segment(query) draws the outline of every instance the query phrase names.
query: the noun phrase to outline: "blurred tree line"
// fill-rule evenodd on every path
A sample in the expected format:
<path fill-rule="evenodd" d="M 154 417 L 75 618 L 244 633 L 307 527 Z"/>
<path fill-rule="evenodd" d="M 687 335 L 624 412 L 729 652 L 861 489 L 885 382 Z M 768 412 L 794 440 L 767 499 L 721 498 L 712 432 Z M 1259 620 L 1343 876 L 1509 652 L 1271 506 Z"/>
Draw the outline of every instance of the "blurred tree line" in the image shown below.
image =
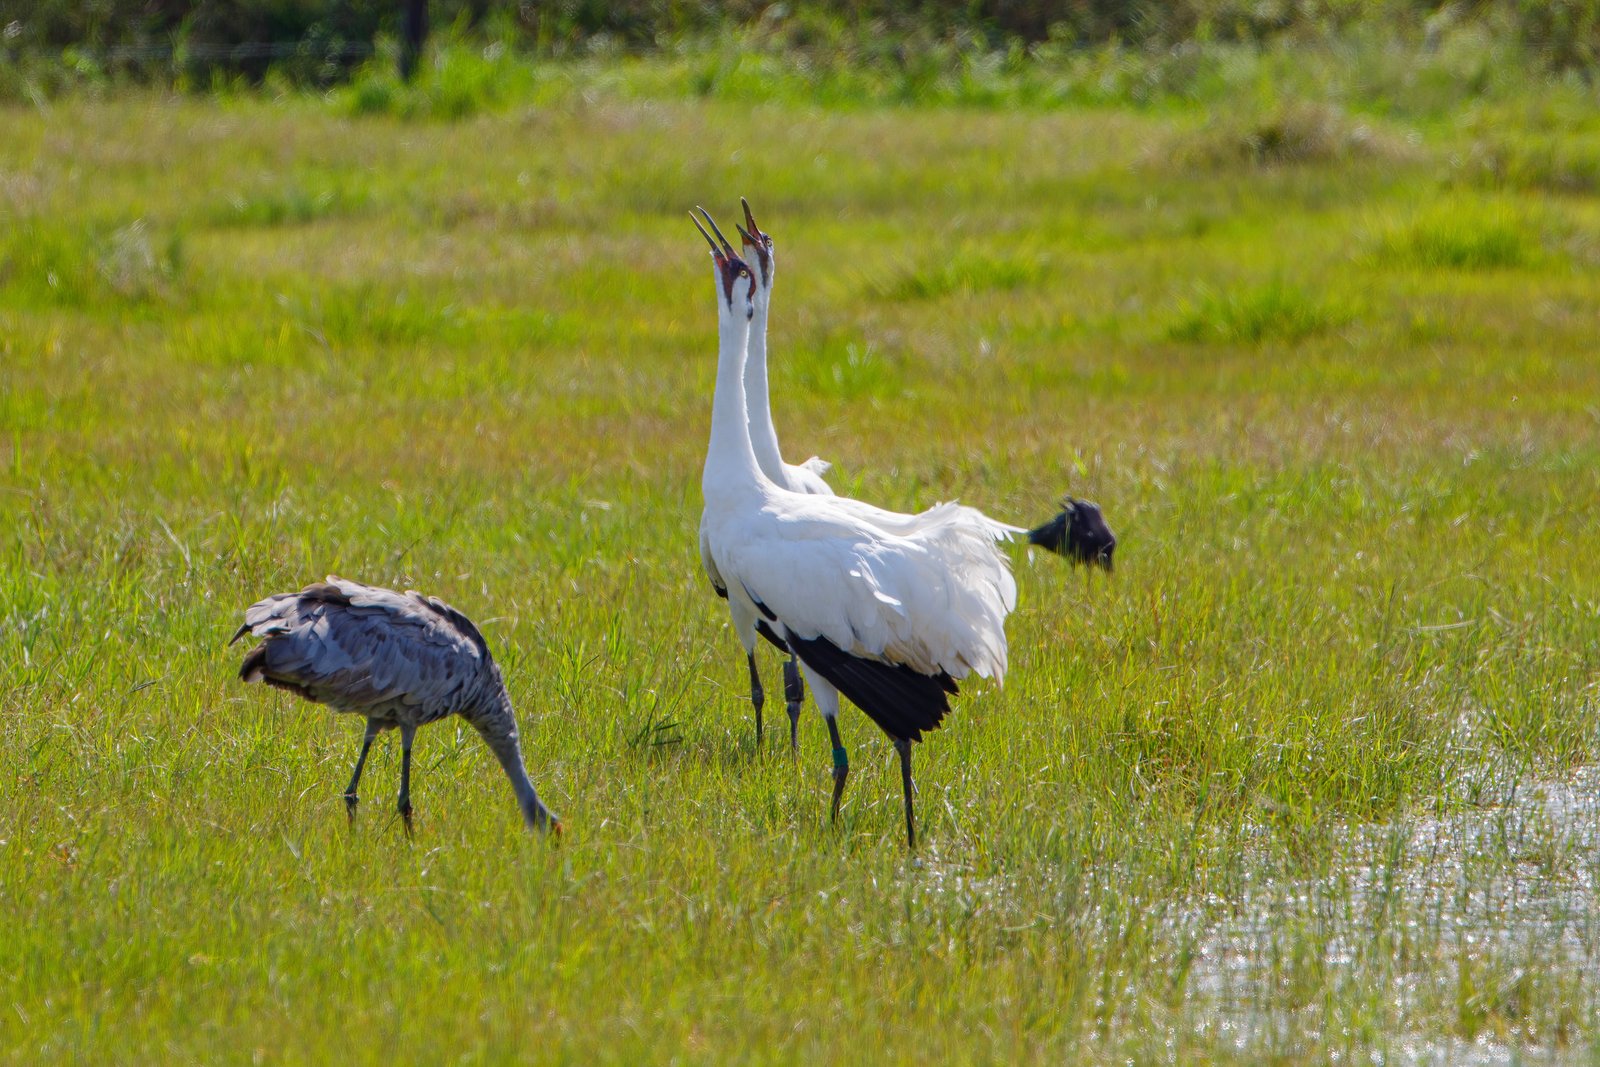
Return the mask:
<path fill-rule="evenodd" d="M 1432 21 L 1485 19 L 1516 36 L 1553 69 L 1589 71 L 1600 57 L 1600 0 L 1259 0 L 793 0 L 789 2 L 685 0 L 0 0 L 0 63 L 27 56 L 64 55 L 122 75 L 165 74 L 180 66 L 188 75 L 222 74 L 256 80 L 272 69 L 297 82 L 326 85 L 338 81 L 373 54 L 380 40 L 404 41 L 408 5 L 413 19 L 424 4 L 431 26 L 465 34 L 482 33 L 534 54 L 556 55 L 583 50 L 649 51 L 731 28 L 755 28 L 771 47 L 816 47 L 832 40 L 904 38 L 909 43 L 958 34 L 998 49 L 1044 41 L 1161 49 L 1212 41 L 1263 41 L 1287 35 L 1326 36 L 1363 23 L 1425 38 Z"/>

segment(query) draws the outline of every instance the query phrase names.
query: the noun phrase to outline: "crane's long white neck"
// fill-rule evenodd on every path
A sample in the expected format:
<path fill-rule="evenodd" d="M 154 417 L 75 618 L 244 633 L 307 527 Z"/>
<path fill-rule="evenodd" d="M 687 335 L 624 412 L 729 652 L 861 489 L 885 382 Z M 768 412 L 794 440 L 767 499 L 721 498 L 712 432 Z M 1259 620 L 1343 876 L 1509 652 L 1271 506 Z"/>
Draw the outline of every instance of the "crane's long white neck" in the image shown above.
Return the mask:
<path fill-rule="evenodd" d="M 743 382 L 748 425 L 753 453 L 762 472 L 780 485 L 785 483 L 782 457 L 770 409 L 766 338 L 770 295 L 763 293 L 756 303 L 750 326 Z"/>
<path fill-rule="evenodd" d="M 752 448 L 746 406 L 743 376 L 750 323 L 741 316 L 724 311 L 719 316 L 719 341 L 718 368 L 712 408 L 712 422 L 709 445 L 702 478 L 702 491 L 707 502 L 760 489 L 763 477 Z"/>

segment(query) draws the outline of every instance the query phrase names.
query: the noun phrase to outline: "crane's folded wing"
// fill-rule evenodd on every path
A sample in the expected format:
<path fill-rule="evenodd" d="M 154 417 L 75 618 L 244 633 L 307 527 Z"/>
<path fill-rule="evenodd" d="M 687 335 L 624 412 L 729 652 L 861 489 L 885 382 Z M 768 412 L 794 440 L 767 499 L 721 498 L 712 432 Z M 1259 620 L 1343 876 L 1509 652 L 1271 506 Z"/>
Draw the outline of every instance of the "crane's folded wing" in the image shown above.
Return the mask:
<path fill-rule="evenodd" d="M 944 672 L 959 680 L 970 672 L 1002 680 L 1006 666 L 1005 616 L 1015 607 L 1016 587 L 1007 562 L 986 531 L 946 527 L 902 537 L 866 530 L 857 523 L 791 515 L 783 523 L 756 523 L 721 549 L 724 573 L 737 573 L 744 589 L 785 627 L 805 639 L 823 636 L 847 654 L 877 658 L 927 674 Z"/>

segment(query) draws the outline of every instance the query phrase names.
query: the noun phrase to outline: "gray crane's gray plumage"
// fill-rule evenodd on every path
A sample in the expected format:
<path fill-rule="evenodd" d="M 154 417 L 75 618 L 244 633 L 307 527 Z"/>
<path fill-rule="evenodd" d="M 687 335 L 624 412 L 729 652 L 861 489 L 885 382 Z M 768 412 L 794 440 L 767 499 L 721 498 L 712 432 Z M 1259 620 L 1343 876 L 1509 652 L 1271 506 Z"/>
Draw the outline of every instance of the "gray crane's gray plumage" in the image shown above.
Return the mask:
<path fill-rule="evenodd" d="M 358 801 L 357 789 L 371 743 L 385 729 L 400 729 L 403 753 L 398 810 L 411 831 L 410 768 L 412 746 L 416 728 L 457 713 L 474 727 L 496 756 L 514 788 L 524 817 L 532 828 L 561 830 L 559 822 L 540 800 L 523 763 L 515 716 L 501 675 L 479 630 L 463 614 L 441 601 L 410 590 L 404 594 L 331 576 L 296 593 L 275 594 L 250 606 L 230 645 L 249 632 L 263 641 L 245 655 L 239 674 L 244 682 L 263 682 L 342 712 L 363 715 L 368 722 L 358 761 L 344 796 L 352 818 Z"/>

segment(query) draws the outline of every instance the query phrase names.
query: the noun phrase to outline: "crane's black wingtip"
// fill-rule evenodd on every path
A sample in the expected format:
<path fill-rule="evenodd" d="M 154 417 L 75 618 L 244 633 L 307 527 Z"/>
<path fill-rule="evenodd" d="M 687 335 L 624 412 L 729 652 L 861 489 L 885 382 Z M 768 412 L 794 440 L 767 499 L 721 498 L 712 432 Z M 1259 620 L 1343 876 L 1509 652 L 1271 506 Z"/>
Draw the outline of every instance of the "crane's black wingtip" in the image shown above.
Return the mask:
<path fill-rule="evenodd" d="M 803 663 L 819 674 L 868 715 L 890 736 L 908 741 L 920 741 L 923 733 L 938 728 L 950 710 L 948 696 L 959 692 L 957 681 L 945 671 L 929 676 L 907 667 L 852 655 L 822 636 L 804 640 L 791 632 L 787 637 L 788 646 Z"/>

